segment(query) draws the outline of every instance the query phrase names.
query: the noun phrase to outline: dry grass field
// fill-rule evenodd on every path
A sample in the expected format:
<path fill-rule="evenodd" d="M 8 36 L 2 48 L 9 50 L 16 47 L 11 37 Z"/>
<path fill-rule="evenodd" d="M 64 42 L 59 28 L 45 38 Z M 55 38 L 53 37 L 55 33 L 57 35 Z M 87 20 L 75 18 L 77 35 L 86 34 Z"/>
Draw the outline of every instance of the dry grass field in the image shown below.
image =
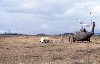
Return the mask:
<path fill-rule="evenodd" d="M 18 36 L 20 37 L 12 36 L 14 37 L 9 37 L 1 38 L 0 41 L 0 64 L 100 64 L 100 36 L 94 36 L 91 38 L 91 42 L 89 43 L 69 43 L 68 40 L 67 36 L 62 38 L 64 38 L 64 43 L 60 43 L 60 36 L 49 36 L 50 38 L 51 39 L 56 41 L 56 43 L 41 43 L 39 42 L 40 38 L 39 36 Z"/>

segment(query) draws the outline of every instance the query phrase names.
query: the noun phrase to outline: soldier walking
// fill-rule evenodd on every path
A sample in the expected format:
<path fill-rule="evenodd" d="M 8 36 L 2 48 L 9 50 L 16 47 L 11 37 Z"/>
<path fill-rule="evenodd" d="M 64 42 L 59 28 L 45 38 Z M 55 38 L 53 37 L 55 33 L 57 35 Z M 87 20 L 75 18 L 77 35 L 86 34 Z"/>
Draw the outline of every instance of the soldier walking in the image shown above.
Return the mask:
<path fill-rule="evenodd" d="M 61 39 L 60 43 L 64 43 L 63 37 L 61 35 Z"/>

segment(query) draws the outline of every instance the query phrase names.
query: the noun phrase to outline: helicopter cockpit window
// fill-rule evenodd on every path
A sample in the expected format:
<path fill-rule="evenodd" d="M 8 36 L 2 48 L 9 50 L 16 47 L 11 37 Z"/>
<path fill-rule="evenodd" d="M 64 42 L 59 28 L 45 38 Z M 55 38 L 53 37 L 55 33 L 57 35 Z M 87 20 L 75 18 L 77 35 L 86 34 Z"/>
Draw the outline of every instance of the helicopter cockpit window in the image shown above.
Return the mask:
<path fill-rule="evenodd" d="M 86 29 L 85 28 L 81 28 L 80 31 L 82 32 L 86 32 Z"/>
<path fill-rule="evenodd" d="M 86 29 L 84 27 L 83 32 L 86 32 Z"/>

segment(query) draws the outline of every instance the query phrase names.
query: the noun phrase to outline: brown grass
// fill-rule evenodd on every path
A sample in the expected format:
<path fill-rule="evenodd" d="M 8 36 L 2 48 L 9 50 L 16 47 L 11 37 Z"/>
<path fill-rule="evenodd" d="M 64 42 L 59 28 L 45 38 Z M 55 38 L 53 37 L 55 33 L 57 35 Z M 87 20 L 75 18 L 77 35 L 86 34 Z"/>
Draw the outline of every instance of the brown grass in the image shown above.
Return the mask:
<path fill-rule="evenodd" d="M 28 36 L 30 37 L 25 36 L 21 36 L 19 37 L 5 37 L 5 39 L 0 38 L 0 64 L 100 64 L 100 41 L 99 43 L 100 39 L 99 36 L 95 36 L 94 38 L 94 35 L 91 39 L 92 42 L 90 43 L 69 43 L 67 37 L 64 37 L 64 43 L 60 43 L 60 36 L 49 36 L 51 39 L 56 41 L 56 43 L 41 43 L 39 42 L 40 38 L 39 36 Z"/>

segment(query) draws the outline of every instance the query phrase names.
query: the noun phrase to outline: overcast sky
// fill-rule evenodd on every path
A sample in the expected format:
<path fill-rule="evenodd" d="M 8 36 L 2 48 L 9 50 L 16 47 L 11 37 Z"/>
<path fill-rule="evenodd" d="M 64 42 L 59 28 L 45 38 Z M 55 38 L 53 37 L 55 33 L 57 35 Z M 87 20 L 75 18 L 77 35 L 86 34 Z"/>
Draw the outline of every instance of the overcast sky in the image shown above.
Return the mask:
<path fill-rule="evenodd" d="M 96 22 L 95 32 L 100 32 L 100 4 L 100 0 L 0 0 L 0 33 L 8 32 L 8 30 L 11 30 L 11 32 L 21 33 L 30 34 L 36 34 L 40 33 L 51 34 L 57 34 L 69 32 L 73 32 L 79 30 L 81 26 L 77 19 L 83 20 L 85 23 L 89 24 L 92 22 L 90 21 L 91 19 L 95 22 Z M 91 29 L 87 27 L 86 27 L 90 32 Z M 91 16 L 90 14 L 91 11 Z"/>

